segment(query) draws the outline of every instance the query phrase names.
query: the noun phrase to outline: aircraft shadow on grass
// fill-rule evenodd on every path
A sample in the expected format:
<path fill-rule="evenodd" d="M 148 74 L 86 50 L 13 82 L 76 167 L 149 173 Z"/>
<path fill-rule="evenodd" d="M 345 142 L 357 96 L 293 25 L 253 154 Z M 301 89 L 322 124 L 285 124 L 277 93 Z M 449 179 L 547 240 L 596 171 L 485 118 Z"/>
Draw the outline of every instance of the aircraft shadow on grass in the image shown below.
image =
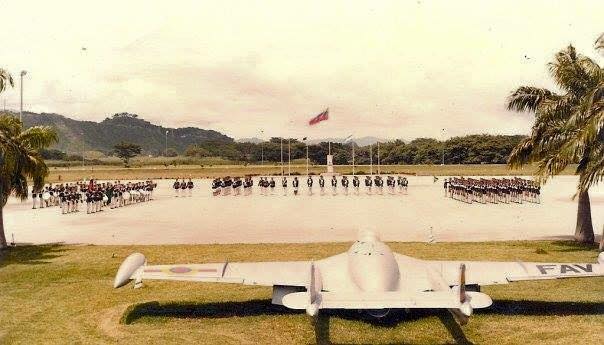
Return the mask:
<path fill-rule="evenodd" d="M 550 251 L 555 252 L 588 252 L 597 249 L 601 240 L 602 236 L 596 234 L 595 237 L 594 243 L 590 245 L 577 242 L 574 238 L 574 236 L 548 236 L 541 238 L 542 240 L 551 241 L 553 245 L 560 247 Z"/>
<path fill-rule="evenodd" d="M 51 244 L 38 245 L 20 244 L 9 247 L 9 248 L 0 252 L 0 268 L 13 264 L 38 265 L 50 263 L 50 260 L 61 256 L 70 249 L 64 247 L 62 243 L 53 243 Z"/>
<path fill-rule="evenodd" d="M 135 305 L 128 309 L 122 318 L 122 323 L 131 324 L 142 318 L 164 317 L 171 318 L 219 318 L 303 314 L 304 311 L 291 310 L 281 306 L 271 304 L 271 300 L 252 300 L 239 302 L 193 303 L 169 303 L 149 302 Z M 378 327 L 393 327 L 405 322 L 412 322 L 423 318 L 436 316 L 451 335 L 457 344 L 473 344 L 466 337 L 463 330 L 448 312 L 444 310 L 438 310 L 418 309 L 408 313 L 401 310 L 393 310 L 385 317 L 377 319 L 354 310 L 323 310 L 313 322 L 317 344 L 332 344 L 329 340 L 329 329 L 330 319 L 335 318 L 358 321 Z M 477 310 L 475 315 L 504 315 L 509 318 L 518 315 L 528 316 L 567 315 L 604 315 L 604 304 L 593 302 L 561 302 L 498 300 L 489 308 Z"/>

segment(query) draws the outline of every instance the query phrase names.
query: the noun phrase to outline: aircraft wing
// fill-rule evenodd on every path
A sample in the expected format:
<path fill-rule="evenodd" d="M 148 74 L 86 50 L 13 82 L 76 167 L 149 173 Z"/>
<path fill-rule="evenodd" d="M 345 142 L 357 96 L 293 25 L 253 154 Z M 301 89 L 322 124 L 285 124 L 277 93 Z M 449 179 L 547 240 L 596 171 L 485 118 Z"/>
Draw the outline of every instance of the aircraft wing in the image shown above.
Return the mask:
<path fill-rule="evenodd" d="M 117 272 L 114 282 L 114 287 L 117 288 L 127 284 L 131 280 L 135 280 L 135 286 L 146 279 L 203 282 L 237 283 L 248 285 L 254 285 L 271 286 L 275 285 L 304 286 L 308 285 L 308 273 L 312 262 L 304 261 L 278 262 L 232 262 L 197 264 L 151 265 L 146 265 L 146 258 L 141 253 L 134 253 L 124 260 Z"/>
<path fill-rule="evenodd" d="M 435 291 L 414 293 L 390 292 L 320 292 L 318 297 L 320 309 L 376 309 L 399 308 L 459 308 L 461 304 L 458 293 L 450 291 Z M 308 305 L 308 296 L 306 292 L 298 292 L 286 295 L 283 299 L 283 304 L 287 307 L 293 309 L 305 309 Z M 471 305 L 475 308 L 483 308 L 488 306 L 493 302 L 486 295 L 476 292 L 467 292 L 471 299 Z"/>
<path fill-rule="evenodd" d="M 604 276 L 604 253 L 600 253 L 597 263 L 554 263 L 532 262 L 498 262 L 476 261 L 425 261 L 428 268 L 438 272 L 449 285 L 453 286 L 458 284 L 458 277 L 460 264 L 466 264 L 466 284 L 470 285 L 474 284 L 483 285 L 506 284 L 510 282 L 526 280 L 541 280 L 567 278 L 590 277 Z"/>

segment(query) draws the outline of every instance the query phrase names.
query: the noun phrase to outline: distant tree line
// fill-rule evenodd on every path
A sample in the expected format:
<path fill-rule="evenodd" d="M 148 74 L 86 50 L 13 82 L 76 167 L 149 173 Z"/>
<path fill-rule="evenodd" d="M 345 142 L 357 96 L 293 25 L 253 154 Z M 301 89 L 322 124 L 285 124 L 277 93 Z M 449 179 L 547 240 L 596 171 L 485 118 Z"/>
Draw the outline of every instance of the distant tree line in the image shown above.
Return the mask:
<path fill-rule="evenodd" d="M 512 150 L 524 137 L 520 135 L 488 135 L 471 135 L 451 138 L 443 142 L 430 138 L 419 138 L 406 143 L 401 140 L 397 140 L 380 143 L 379 148 L 380 163 L 385 164 L 441 164 L 444 150 L 444 164 L 505 164 Z M 281 138 L 275 137 L 264 143 L 208 142 L 191 145 L 183 152 L 185 156 L 202 158 L 207 157 L 220 157 L 227 160 L 255 163 L 262 161 L 275 163 L 281 161 Z M 352 144 L 331 143 L 331 152 L 334 157 L 334 164 L 352 164 Z M 373 154 L 373 162 L 377 164 L 378 154 L 377 145 L 359 147 L 355 145 L 355 164 L 369 164 Z M 308 156 L 312 164 L 326 164 L 326 158 L 329 148 L 329 143 L 323 142 L 308 146 Z M 306 155 L 306 144 L 302 141 L 293 138 L 289 139 L 291 160 L 304 159 Z M 288 139 L 283 139 L 283 160 L 288 161 Z"/>

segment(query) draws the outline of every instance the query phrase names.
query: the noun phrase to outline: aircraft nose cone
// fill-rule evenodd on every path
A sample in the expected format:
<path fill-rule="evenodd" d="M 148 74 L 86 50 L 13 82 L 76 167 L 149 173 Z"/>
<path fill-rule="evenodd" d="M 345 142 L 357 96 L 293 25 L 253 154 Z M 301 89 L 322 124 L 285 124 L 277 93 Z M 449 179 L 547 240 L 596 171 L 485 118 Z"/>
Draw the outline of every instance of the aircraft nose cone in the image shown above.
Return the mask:
<path fill-rule="evenodd" d="M 370 292 L 388 291 L 392 291 L 397 289 L 399 281 L 399 270 L 398 265 L 392 253 L 387 246 L 380 242 L 359 242 L 353 246 L 349 252 L 349 270 L 351 277 L 354 282 L 361 290 Z"/>

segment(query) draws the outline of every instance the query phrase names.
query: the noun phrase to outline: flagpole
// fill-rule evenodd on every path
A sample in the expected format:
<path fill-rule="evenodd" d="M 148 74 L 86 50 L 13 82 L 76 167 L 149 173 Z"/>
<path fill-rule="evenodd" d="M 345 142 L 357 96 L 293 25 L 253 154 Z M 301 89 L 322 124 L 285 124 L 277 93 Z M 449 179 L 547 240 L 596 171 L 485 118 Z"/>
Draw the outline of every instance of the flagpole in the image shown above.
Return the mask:
<path fill-rule="evenodd" d="M 354 141 L 351 141 L 352 149 L 352 168 L 353 176 L 355 176 L 355 156 Z"/>
<path fill-rule="evenodd" d="M 378 171 L 378 175 L 380 175 L 381 171 L 380 162 L 380 144 L 378 140 L 377 147 L 377 159 L 378 169 L 377 167 Z"/>
<path fill-rule="evenodd" d="M 309 153 L 308 144 L 306 140 L 305 139 L 306 149 L 306 174 L 308 177 L 309 173 Z"/>
<path fill-rule="evenodd" d="M 373 175 L 373 167 L 372 163 L 373 161 L 372 156 L 373 158 L 372 151 L 372 144 L 370 144 L 370 175 Z"/>
<path fill-rule="evenodd" d="M 263 137 L 264 131 L 262 130 L 260 130 L 262 136 L 261 140 L 263 141 L 260 143 L 261 147 L 261 164 L 263 167 L 264 163 L 264 154 L 263 150 L 264 146 L 264 135 Z"/>

